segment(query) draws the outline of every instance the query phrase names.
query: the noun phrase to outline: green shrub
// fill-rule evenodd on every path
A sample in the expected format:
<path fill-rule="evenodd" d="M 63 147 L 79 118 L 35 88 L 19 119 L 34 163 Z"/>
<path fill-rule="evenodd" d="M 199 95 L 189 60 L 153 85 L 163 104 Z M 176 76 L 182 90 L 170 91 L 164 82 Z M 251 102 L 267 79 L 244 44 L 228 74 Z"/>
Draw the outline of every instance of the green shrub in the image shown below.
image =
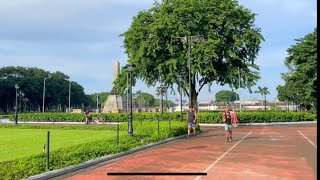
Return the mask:
<path fill-rule="evenodd" d="M 281 122 L 289 122 L 308 121 L 312 121 L 316 120 L 316 115 L 312 114 L 308 112 L 286 112 L 269 111 L 265 112 L 237 112 L 238 118 L 240 123 L 258 123 Z M 31 114 L 20 114 L 18 118 L 18 122 L 32 121 L 37 122 L 84 122 L 84 118 L 83 114 L 53 113 L 35 113 Z M 142 121 L 146 121 L 150 122 L 155 121 L 159 119 L 162 121 L 180 121 L 180 112 L 176 112 L 172 113 L 133 113 L 133 120 L 138 122 Z M 105 114 L 101 113 L 97 114 L 93 112 L 90 116 L 91 121 L 98 119 L 102 122 L 128 122 L 128 113 L 112 113 Z M 203 123 L 222 123 L 222 112 L 215 112 L 201 113 L 201 111 L 198 115 L 198 122 Z M 184 111 L 182 120 L 185 121 L 186 117 L 186 113 Z M 12 122 L 14 117 L 11 117 Z"/>

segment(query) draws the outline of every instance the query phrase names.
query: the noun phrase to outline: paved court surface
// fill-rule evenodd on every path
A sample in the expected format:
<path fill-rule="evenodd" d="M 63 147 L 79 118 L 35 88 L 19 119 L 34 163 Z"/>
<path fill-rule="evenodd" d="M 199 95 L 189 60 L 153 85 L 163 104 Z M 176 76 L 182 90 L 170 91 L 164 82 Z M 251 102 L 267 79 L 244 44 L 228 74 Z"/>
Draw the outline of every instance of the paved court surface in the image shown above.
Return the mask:
<path fill-rule="evenodd" d="M 114 160 L 113 162 L 102 164 L 68 174 L 57 179 L 79 180 L 86 179 L 94 180 L 111 179 L 185 179 L 183 180 L 208 179 L 212 180 L 217 179 L 223 180 L 228 179 L 238 180 L 236 179 L 275 179 L 279 180 L 292 179 L 299 179 L 308 180 L 317 179 L 317 162 L 316 158 L 317 144 L 316 125 L 310 125 L 306 126 L 258 126 L 250 126 L 234 128 L 233 142 L 226 142 L 223 128 L 203 128 L 203 133 L 195 138 L 178 140 L 138 153 Z M 208 176 L 108 176 L 107 172 L 202 172 L 206 172 Z"/>

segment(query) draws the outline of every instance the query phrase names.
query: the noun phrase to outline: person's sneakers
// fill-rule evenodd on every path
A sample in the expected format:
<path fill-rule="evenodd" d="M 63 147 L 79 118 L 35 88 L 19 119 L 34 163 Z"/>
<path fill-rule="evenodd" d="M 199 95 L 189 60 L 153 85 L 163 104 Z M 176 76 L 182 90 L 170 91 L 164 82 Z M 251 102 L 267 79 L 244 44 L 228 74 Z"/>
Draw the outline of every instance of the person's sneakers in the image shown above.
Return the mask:
<path fill-rule="evenodd" d="M 229 142 L 229 138 L 228 136 L 226 141 Z"/>
<path fill-rule="evenodd" d="M 230 137 L 229 141 L 231 142 L 232 141 L 232 137 Z"/>
<path fill-rule="evenodd" d="M 187 135 L 187 139 L 190 139 L 190 135 Z"/>

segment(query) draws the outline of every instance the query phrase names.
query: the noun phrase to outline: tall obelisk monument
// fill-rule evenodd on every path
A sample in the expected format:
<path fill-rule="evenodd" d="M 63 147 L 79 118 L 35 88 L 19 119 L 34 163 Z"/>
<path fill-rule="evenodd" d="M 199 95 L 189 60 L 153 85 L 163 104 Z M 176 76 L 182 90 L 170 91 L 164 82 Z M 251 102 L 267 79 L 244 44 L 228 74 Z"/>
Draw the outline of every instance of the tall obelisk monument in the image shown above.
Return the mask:
<path fill-rule="evenodd" d="M 126 98 L 127 97 L 114 94 L 110 94 L 112 95 L 109 95 L 102 112 L 105 113 L 115 113 L 122 112 L 126 111 Z M 112 89 L 114 89 L 114 83 L 116 79 L 120 73 L 120 65 L 119 61 L 117 61 L 114 63 L 113 72 L 113 76 Z"/>
<path fill-rule="evenodd" d="M 119 61 L 117 61 L 114 63 L 113 76 L 113 84 L 112 82 L 113 86 L 114 88 L 114 83 L 116 79 L 120 72 L 120 65 Z"/>

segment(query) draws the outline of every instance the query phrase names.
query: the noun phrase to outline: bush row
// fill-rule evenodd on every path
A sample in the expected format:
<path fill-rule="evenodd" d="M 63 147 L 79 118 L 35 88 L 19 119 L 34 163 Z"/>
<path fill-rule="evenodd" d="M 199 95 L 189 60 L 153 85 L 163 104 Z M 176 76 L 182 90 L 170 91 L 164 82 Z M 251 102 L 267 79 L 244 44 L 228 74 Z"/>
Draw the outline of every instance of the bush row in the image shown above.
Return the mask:
<path fill-rule="evenodd" d="M 237 115 L 240 123 L 248 123 L 271 122 L 289 122 L 308 121 L 312 121 L 316 120 L 316 115 L 308 112 L 245 112 L 239 113 L 238 111 Z M 54 113 L 34 113 L 32 114 L 20 114 L 18 117 L 18 121 L 23 122 L 29 121 L 38 122 L 84 122 L 84 118 L 83 114 Z M 162 121 L 166 121 L 171 120 L 176 121 L 180 121 L 180 112 L 176 112 L 172 113 L 133 113 L 133 121 L 154 121 L 159 119 Z M 127 122 L 128 118 L 128 114 L 126 113 L 105 114 L 101 113 L 99 114 L 93 113 L 89 115 L 91 120 L 92 121 L 98 118 L 100 122 Z M 222 123 L 222 112 L 218 113 L 198 113 L 198 122 L 203 123 Z M 182 121 L 185 121 L 186 117 L 185 111 L 182 115 Z M 10 120 L 13 121 L 15 117 L 10 117 Z"/>
<path fill-rule="evenodd" d="M 316 115 L 311 114 L 307 112 L 244 112 L 242 113 L 237 113 L 237 115 L 239 123 L 260 123 L 281 122 L 291 122 L 310 121 L 315 121 L 316 119 Z M 207 113 L 203 114 L 200 113 L 198 116 L 199 118 L 199 122 L 202 123 L 222 123 L 222 113 L 215 114 L 211 113 Z"/>
<path fill-rule="evenodd" d="M 134 136 L 130 137 L 126 135 L 121 135 L 119 145 L 116 145 L 116 139 L 112 138 L 98 140 L 93 142 L 80 144 L 63 148 L 50 152 L 50 170 L 62 168 L 67 166 L 74 165 L 103 156 L 104 156 L 121 152 L 143 145 L 154 142 L 161 141 L 167 138 L 186 134 L 187 127 L 185 123 L 181 122 L 171 122 L 171 129 L 170 131 L 168 122 L 160 122 L 160 135 L 158 139 L 158 127 L 157 122 L 144 122 L 142 125 L 138 122 L 134 122 L 133 126 L 134 128 Z M 20 179 L 45 172 L 46 172 L 46 160 L 45 155 L 41 153 L 41 154 L 9 161 L 0 162 L 0 179 Z M 41 128 L 46 129 L 54 128 L 65 129 L 80 129 L 80 126 L 42 126 L 22 125 L 16 126 L 2 125 L 0 128 L 24 128 L 37 129 Z M 104 130 L 110 128 L 106 126 L 101 127 L 89 126 L 85 127 L 96 130 Z M 119 126 L 121 130 L 127 130 L 127 123 L 123 123 Z M 199 125 L 196 129 L 200 130 Z"/>

